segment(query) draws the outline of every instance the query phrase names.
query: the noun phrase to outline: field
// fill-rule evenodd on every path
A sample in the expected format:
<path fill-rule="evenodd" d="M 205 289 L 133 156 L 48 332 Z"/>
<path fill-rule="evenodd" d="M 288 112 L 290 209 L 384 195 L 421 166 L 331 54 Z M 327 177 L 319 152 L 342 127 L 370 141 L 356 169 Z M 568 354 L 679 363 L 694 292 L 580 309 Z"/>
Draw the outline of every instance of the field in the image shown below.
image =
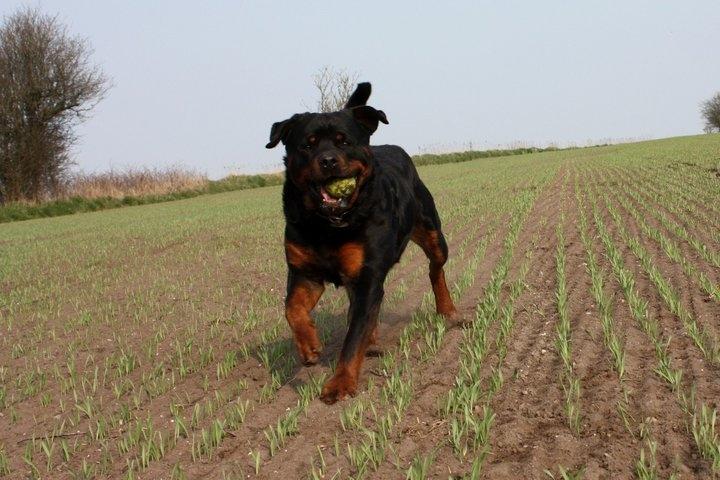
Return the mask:
<path fill-rule="evenodd" d="M 359 396 L 329 407 L 316 398 L 335 361 L 344 333 L 347 301 L 343 290 L 329 289 L 314 312 L 325 347 L 320 364 L 308 369 L 299 364 L 283 314 L 285 275 L 279 186 L 231 192 L 166 203 L 0 225 L 0 478 L 136 478 L 141 479 L 328 478 L 468 478 L 705 479 L 720 475 L 720 429 L 715 420 L 720 393 L 720 134 L 544 153 L 420 167 L 419 172 L 435 196 L 451 250 L 446 276 L 465 323 L 448 325 L 435 315 L 424 254 L 412 244 L 388 278 L 381 320 L 379 352 L 365 361 Z"/>

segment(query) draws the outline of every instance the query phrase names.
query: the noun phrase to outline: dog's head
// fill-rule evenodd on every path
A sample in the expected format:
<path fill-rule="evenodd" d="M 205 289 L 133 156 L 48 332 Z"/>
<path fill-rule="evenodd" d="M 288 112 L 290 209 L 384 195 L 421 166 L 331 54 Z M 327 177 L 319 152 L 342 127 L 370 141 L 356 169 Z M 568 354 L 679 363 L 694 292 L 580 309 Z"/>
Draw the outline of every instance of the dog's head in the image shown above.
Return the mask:
<path fill-rule="evenodd" d="M 369 143 L 370 136 L 375 132 L 380 122 L 387 124 L 388 120 L 383 112 L 365 104 L 371 93 L 370 83 L 360 83 L 342 110 L 330 113 L 302 113 L 272 125 L 269 142 L 265 147 L 272 148 L 282 141 L 286 149 L 285 163 L 287 179 L 293 183 L 303 195 L 303 207 L 336 219 L 352 207 L 371 174 L 373 167 L 373 158 Z M 340 198 L 334 198 L 325 187 L 336 179 L 355 178 L 355 188 L 351 194 Z"/>

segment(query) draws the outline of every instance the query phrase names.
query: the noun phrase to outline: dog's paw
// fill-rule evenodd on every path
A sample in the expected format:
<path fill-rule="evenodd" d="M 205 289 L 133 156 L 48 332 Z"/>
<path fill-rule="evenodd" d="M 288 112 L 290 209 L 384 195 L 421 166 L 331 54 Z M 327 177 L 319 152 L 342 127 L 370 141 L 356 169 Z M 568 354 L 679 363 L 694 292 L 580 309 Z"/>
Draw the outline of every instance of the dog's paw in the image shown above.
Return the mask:
<path fill-rule="evenodd" d="M 304 366 L 311 366 L 317 364 L 319 360 L 320 355 L 322 351 L 322 347 L 316 347 L 307 348 L 300 352 L 301 359 Z"/>
<path fill-rule="evenodd" d="M 471 309 L 466 311 L 464 310 L 454 310 L 450 313 L 446 315 L 443 315 L 447 323 L 448 327 L 453 328 L 464 328 L 470 325 L 474 320 L 474 310 Z"/>
<path fill-rule="evenodd" d="M 306 329 L 294 331 L 294 341 L 298 354 L 303 365 L 308 366 L 314 365 L 318 363 L 320 355 L 322 351 L 322 345 L 318 338 L 317 334 L 314 327 Z"/>
<path fill-rule="evenodd" d="M 325 403 L 329 405 L 345 399 L 349 397 L 355 396 L 357 389 L 357 379 L 346 373 L 343 373 L 332 377 L 323 387 L 321 392 L 320 399 Z"/>
<path fill-rule="evenodd" d="M 454 308 L 442 311 L 441 311 L 436 312 L 447 320 L 451 320 L 459 315 L 459 312 Z"/>

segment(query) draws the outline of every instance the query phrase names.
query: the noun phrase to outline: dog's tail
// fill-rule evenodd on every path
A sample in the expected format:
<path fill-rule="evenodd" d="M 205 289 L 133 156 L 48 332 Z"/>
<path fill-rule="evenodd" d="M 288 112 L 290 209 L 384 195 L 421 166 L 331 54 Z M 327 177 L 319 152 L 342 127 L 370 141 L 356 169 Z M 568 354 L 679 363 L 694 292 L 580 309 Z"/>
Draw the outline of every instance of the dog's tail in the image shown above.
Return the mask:
<path fill-rule="evenodd" d="M 368 82 L 359 83 L 356 89 L 349 98 L 346 104 L 345 103 L 345 108 L 348 109 L 360 106 L 366 105 L 371 93 L 371 84 Z"/>

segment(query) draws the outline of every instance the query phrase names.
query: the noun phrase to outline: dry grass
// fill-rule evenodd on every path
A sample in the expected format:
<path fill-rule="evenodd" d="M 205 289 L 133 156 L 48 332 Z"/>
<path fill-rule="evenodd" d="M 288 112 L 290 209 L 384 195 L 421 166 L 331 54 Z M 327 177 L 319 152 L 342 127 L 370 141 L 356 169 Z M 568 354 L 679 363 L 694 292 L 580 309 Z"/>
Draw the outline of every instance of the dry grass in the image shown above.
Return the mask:
<path fill-rule="evenodd" d="M 163 170 L 147 168 L 91 174 L 77 173 L 67 177 L 58 190 L 36 201 L 24 200 L 4 204 L 0 204 L 0 223 L 114 208 L 183 199 L 205 194 L 217 193 L 282 184 L 284 180 L 284 173 L 245 175 L 231 175 L 219 180 L 210 180 L 205 176 L 196 172 L 175 167 Z"/>
<path fill-rule="evenodd" d="M 206 188 L 209 182 L 206 176 L 194 171 L 182 169 L 178 167 L 172 167 L 168 169 L 147 168 L 129 169 L 121 171 L 113 170 L 101 173 L 77 173 L 72 175 L 64 186 L 60 198 L 80 197 L 89 199 L 107 197 L 115 198 L 134 197 L 139 197 L 151 195 L 163 195 L 186 191 Z"/>

